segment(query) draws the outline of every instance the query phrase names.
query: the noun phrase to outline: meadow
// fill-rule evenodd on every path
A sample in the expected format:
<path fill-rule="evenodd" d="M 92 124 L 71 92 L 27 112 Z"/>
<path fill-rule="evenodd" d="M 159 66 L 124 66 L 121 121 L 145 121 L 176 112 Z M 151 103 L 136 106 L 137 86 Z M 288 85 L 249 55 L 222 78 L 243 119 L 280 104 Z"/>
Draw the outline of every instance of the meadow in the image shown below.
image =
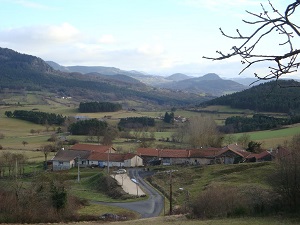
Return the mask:
<path fill-rule="evenodd" d="M 17 109 L 28 110 L 34 110 L 52 113 L 60 114 L 64 116 L 82 116 L 92 118 L 104 119 L 109 123 L 113 125 L 117 124 L 120 118 L 145 116 L 154 118 L 158 118 L 164 115 L 166 111 L 130 111 L 124 110 L 116 112 L 104 113 L 79 113 L 74 102 L 70 102 L 72 100 L 50 97 L 46 100 L 47 104 L 40 104 L 36 105 L 32 104 L 15 104 L 7 106 L 0 106 L 0 132 L 3 136 L 0 140 L 0 144 L 4 150 L 20 150 L 25 151 L 31 159 L 29 151 L 34 151 L 41 148 L 41 146 L 49 144 L 48 140 L 51 136 L 56 131 L 57 127 L 48 127 L 12 118 L 8 118 L 4 115 L 5 111 L 13 111 Z M 248 132 L 251 140 L 261 142 L 264 149 L 270 149 L 282 145 L 294 135 L 300 133 L 300 126 L 297 124 L 292 126 L 276 130 Z M 212 106 L 196 111 L 177 109 L 174 115 L 188 118 L 195 116 L 212 116 L 218 125 L 222 125 L 228 116 L 239 115 L 252 115 L 251 110 L 239 110 L 224 106 Z M 156 119 L 157 123 L 156 128 L 152 128 L 147 132 L 149 136 L 151 131 L 157 139 L 170 139 L 176 128 L 176 124 L 171 126 L 164 124 L 161 120 Z M 114 140 L 114 146 L 125 151 L 133 151 L 138 147 L 138 143 L 133 143 L 121 138 Z M 82 142 L 86 141 L 86 136 L 74 136 L 70 135 L 67 139 L 75 139 Z M 27 101 L 36 102 L 40 101 L 38 97 L 34 94 L 27 96 Z M 153 145 L 158 145 L 162 146 L 166 143 L 156 141 Z M 34 158 L 38 159 L 38 153 L 33 153 Z M 243 134 L 232 134 L 237 138 Z M 173 143 L 173 146 L 178 145 Z M 23 144 L 25 141 L 27 144 Z"/>

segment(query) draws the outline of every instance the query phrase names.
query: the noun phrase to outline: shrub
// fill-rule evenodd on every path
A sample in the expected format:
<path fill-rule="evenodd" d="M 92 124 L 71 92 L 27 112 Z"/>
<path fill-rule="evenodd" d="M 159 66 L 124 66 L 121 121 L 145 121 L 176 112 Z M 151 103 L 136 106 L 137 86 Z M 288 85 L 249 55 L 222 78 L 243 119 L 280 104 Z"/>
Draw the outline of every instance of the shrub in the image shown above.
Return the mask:
<path fill-rule="evenodd" d="M 198 218 L 228 217 L 236 216 L 255 215 L 268 214 L 276 211 L 276 201 L 279 197 L 272 192 L 273 191 L 250 185 L 237 188 L 239 187 L 217 186 L 211 186 L 207 189 L 202 192 L 191 204 L 191 208 L 192 216 Z"/>

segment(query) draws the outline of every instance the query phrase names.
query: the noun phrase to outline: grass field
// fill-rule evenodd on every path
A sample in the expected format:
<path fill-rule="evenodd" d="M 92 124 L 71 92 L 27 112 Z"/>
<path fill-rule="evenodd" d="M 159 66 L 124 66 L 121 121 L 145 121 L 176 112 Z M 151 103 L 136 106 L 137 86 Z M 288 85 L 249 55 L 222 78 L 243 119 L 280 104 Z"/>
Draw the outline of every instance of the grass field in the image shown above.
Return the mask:
<path fill-rule="evenodd" d="M 34 150 L 38 149 L 43 145 L 49 144 L 48 140 L 57 127 L 50 127 L 47 133 L 45 126 L 35 124 L 17 119 L 4 117 L 4 111 L 12 111 L 16 109 L 30 110 L 34 109 L 46 112 L 50 112 L 68 116 L 73 115 L 87 116 L 93 118 L 104 118 L 105 116 L 109 116 L 107 122 L 116 125 L 120 118 L 142 116 L 147 116 L 155 118 L 161 115 L 164 115 L 165 111 L 142 112 L 125 110 L 111 113 L 79 113 L 75 105 L 67 99 L 63 99 L 50 97 L 45 101 L 49 104 L 31 105 L 20 105 L 0 106 L 0 134 L 4 134 L 4 138 L 0 139 L 0 144 L 4 149 L 23 150 Z M 300 125 L 296 125 L 284 129 L 265 131 L 249 132 L 250 138 L 251 140 L 261 142 L 263 147 L 267 149 L 273 148 L 279 145 L 283 145 L 286 141 L 290 140 L 293 135 L 300 133 Z M 212 116 L 219 125 L 225 124 L 223 123 L 227 116 L 251 114 L 250 110 L 239 110 L 224 106 L 211 106 L 204 109 L 207 111 L 213 111 L 218 113 L 208 114 L 208 113 L 180 110 L 175 111 L 175 115 L 179 115 L 183 117 L 189 118 L 193 116 L 206 115 Z M 171 138 L 174 131 L 174 128 L 166 126 L 158 121 L 157 123 L 158 127 L 163 127 L 153 129 L 156 139 L 163 139 Z M 124 142 L 126 139 L 118 139 L 114 141 L 114 146 L 125 151 L 133 151 L 138 147 L 138 143 L 134 143 Z M 39 101 L 39 96 L 33 94 L 26 96 L 33 102 Z M 82 142 L 87 138 L 83 136 L 69 136 L 68 139 L 76 139 Z M 172 143 L 165 143 L 156 141 L 153 145 L 166 146 L 172 145 Z M 39 131 L 39 133 L 30 133 L 31 130 Z M 234 134 L 235 137 L 239 137 L 242 134 Z M 24 140 L 28 143 L 24 146 L 22 143 Z M 162 132 L 158 132 L 158 130 L 163 130 Z M 182 146 L 185 148 L 188 146 Z"/>
<path fill-rule="evenodd" d="M 273 162 L 266 162 L 264 163 L 251 163 L 227 165 L 222 165 L 220 164 L 203 167 L 173 167 L 174 170 L 172 182 L 174 199 L 177 204 L 182 204 L 185 199 L 185 196 L 179 188 L 183 188 L 188 191 L 192 199 L 201 193 L 201 191 L 212 185 L 231 186 L 237 187 L 239 186 L 247 188 L 253 187 L 255 186 L 268 189 L 270 187 L 267 181 L 268 175 L 273 171 L 275 166 Z M 153 181 L 161 187 L 162 187 L 166 193 L 169 193 L 169 175 L 163 172 L 154 176 Z M 154 167 L 155 170 L 163 171 L 171 168 L 159 167 Z"/>

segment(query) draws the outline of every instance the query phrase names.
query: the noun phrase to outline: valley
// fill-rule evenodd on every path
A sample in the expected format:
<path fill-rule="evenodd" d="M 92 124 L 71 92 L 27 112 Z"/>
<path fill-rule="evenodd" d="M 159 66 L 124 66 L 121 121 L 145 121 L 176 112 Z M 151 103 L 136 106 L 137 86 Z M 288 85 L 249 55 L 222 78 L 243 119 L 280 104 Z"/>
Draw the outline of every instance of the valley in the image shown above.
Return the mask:
<path fill-rule="evenodd" d="M 0 54 L 7 56 L 0 59 L 0 105 L 0 178 L 1 190 L 13 199 L 2 198 L 9 206 L 0 209 L 0 214 L 9 208 L 14 213 L 18 213 L 9 202 L 15 202 L 19 207 L 35 196 L 44 200 L 52 211 L 53 196 L 68 194 L 70 202 L 74 201 L 74 208 L 65 206 L 58 200 L 55 206 L 58 212 L 62 206 L 66 221 L 99 220 L 99 215 L 110 212 L 125 215 L 131 220 L 141 217 L 135 212 L 120 208 L 95 204 L 91 201 L 118 202 L 125 203 L 140 200 L 145 200 L 148 196 L 137 199 L 122 192 L 120 186 L 115 183 L 105 168 L 90 166 L 80 169 L 81 182 L 77 181 L 79 167 L 64 171 L 45 171 L 48 160 L 52 159 L 59 151 L 68 150 L 77 143 L 112 146 L 119 154 L 136 153 L 139 148 L 173 151 L 216 149 L 221 150 L 230 145 L 241 146 L 244 152 L 255 155 L 265 152 L 273 153 L 281 147 L 288 148 L 300 132 L 298 117 L 300 108 L 298 82 L 294 81 L 271 82 L 249 87 L 230 81 L 225 81 L 215 74 L 209 74 L 196 78 L 181 74 L 175 74 L 165 78 L 149 75 L 134 71 L 123 71 L 117 68 L 91 67 L 79 67 L 65 68 L 54 63 L 47 63 L 33 56 L 21 55 L 9 49 L 1 49 Z M 144 178 L 165 196 L 164 214 L 170 213 L 169 205 L 173 204 L 174 214 L 191 214 L 195 218 L 207 219 L 215 217 L 226 218 L 219 223 L 227 224 L 233 221 L 242 225 L 242 220 L 231 217 L 250 217 L 258 215 L 267 217 L 257 221 L 261 224 L 276 220 L 276 196 L 273 185 L 269 180 L 269 176 L 278 172 L 276 161 L 253 162 L 240 159 L 241 153 L 232 152 L 240 155 L 228 164 L 216 155 L 214 159 L 208 157 L 212 163 L 198 164 L 197 160 L 186 158 L 189 162 L 172 165 L 170 159 L 159 165 L 146 164 L 142 167 L 155 175 Z M 59 115 L 64 118 L 64 124 L 51 124 L 48 120 L 36 124 L 14 116 L 14 111 L 33 112 L 39 112 Z M 111 103 L 122 107 L 114 111 L 79 112 L 79 104 L 88 102 Z M 87 133 L 75 135 L 70 125 L 92 120 L 99 122 L 99 130 L 92 126 Z M 20 157 L 19 175 L 14 168 L 19 162 L 8 163 L 8 156 Z M 32 212 L 25 211 L 32 217 L 23 217 L 25 221 L 42 222 L 39 217 Z M 225 206 L 229 202 L 233 202 L 232 208 L 226 209 L 220 206 L 218 210 L 212 205 L 223 202 Z M 228 124 L 229 118 L 238 118 L 241 122 Z M 281 89 L 276 87 L 279 83 L 294 87 Z M 192 221 L 182 217 L 177 217 L 178 221 L 183 220 L 186 225 Z M 49 222 L 57 222 L 64 219 L 49 217 Z M 112 197 L 108 190 L 115 190 L 119 197 Z M 200 207 L 209 214 L 204 215 L 195 209 Z M 39 207 L 39 200 L 32 201 L 32 207 Z M 23 201 L 15 197 L 17 193 L 24 195 Z M 16 222 L 12 217 L 0 222 Z M 286 224 L 294 224 L 293 220 L 288 219 Z M 166 222 L 158 217 L 158 224 Z M 170 198 L 170 185 L 174 190 Z M 243 199 L 238 206 L 237 198 Z M 193 224 L 202 224 L 200 219 Z M 56 215 L 54 210 L 48 215 Z M 227 193 L 235 193 L 240 196 L 231 195 Z M 261 208 L 254 204 L 263 204 Z M 143 119 L 150 123 L 143 124 Z M 101 131 L 100 125 L 106 128 Z M 257 195 L 261 197 L 258 202 Z M 21 211 L 27 209 L 17 208 Z"/>

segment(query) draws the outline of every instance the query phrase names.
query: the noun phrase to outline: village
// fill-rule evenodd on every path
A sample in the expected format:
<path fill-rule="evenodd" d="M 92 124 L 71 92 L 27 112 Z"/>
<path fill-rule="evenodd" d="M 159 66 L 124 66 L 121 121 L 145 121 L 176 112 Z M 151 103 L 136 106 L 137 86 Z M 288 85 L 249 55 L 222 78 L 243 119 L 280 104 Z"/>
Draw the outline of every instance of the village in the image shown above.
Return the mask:
<path fill-rule="evenodd" d="M 248 163 L 270 161 L 274 160 L 277 157 L 282 157 L 282 155 L 288 154 L 286 149 L 281 148 L 271 151 L 266 150 L 260 153 L 254 153 L 247 151 L 235 143 L 222 148 L 211 148 L 213 147 L 196 149 L 167 149 L 145 148 L 138 148 L 135 153 L 118 153 L 113 146 L 86 144 L 77 143 L 68 149 L 61 148 L 52 159 L 47 162 L 49 168 L 54 171 L 63 170 L 67 170 L 77 166 L 82 167 L 94 167 L 123 168 L 140 167 L 152 165 L 167 165 L 197 165 L 201 166 L 217 164 L 227 164 Z"/>

